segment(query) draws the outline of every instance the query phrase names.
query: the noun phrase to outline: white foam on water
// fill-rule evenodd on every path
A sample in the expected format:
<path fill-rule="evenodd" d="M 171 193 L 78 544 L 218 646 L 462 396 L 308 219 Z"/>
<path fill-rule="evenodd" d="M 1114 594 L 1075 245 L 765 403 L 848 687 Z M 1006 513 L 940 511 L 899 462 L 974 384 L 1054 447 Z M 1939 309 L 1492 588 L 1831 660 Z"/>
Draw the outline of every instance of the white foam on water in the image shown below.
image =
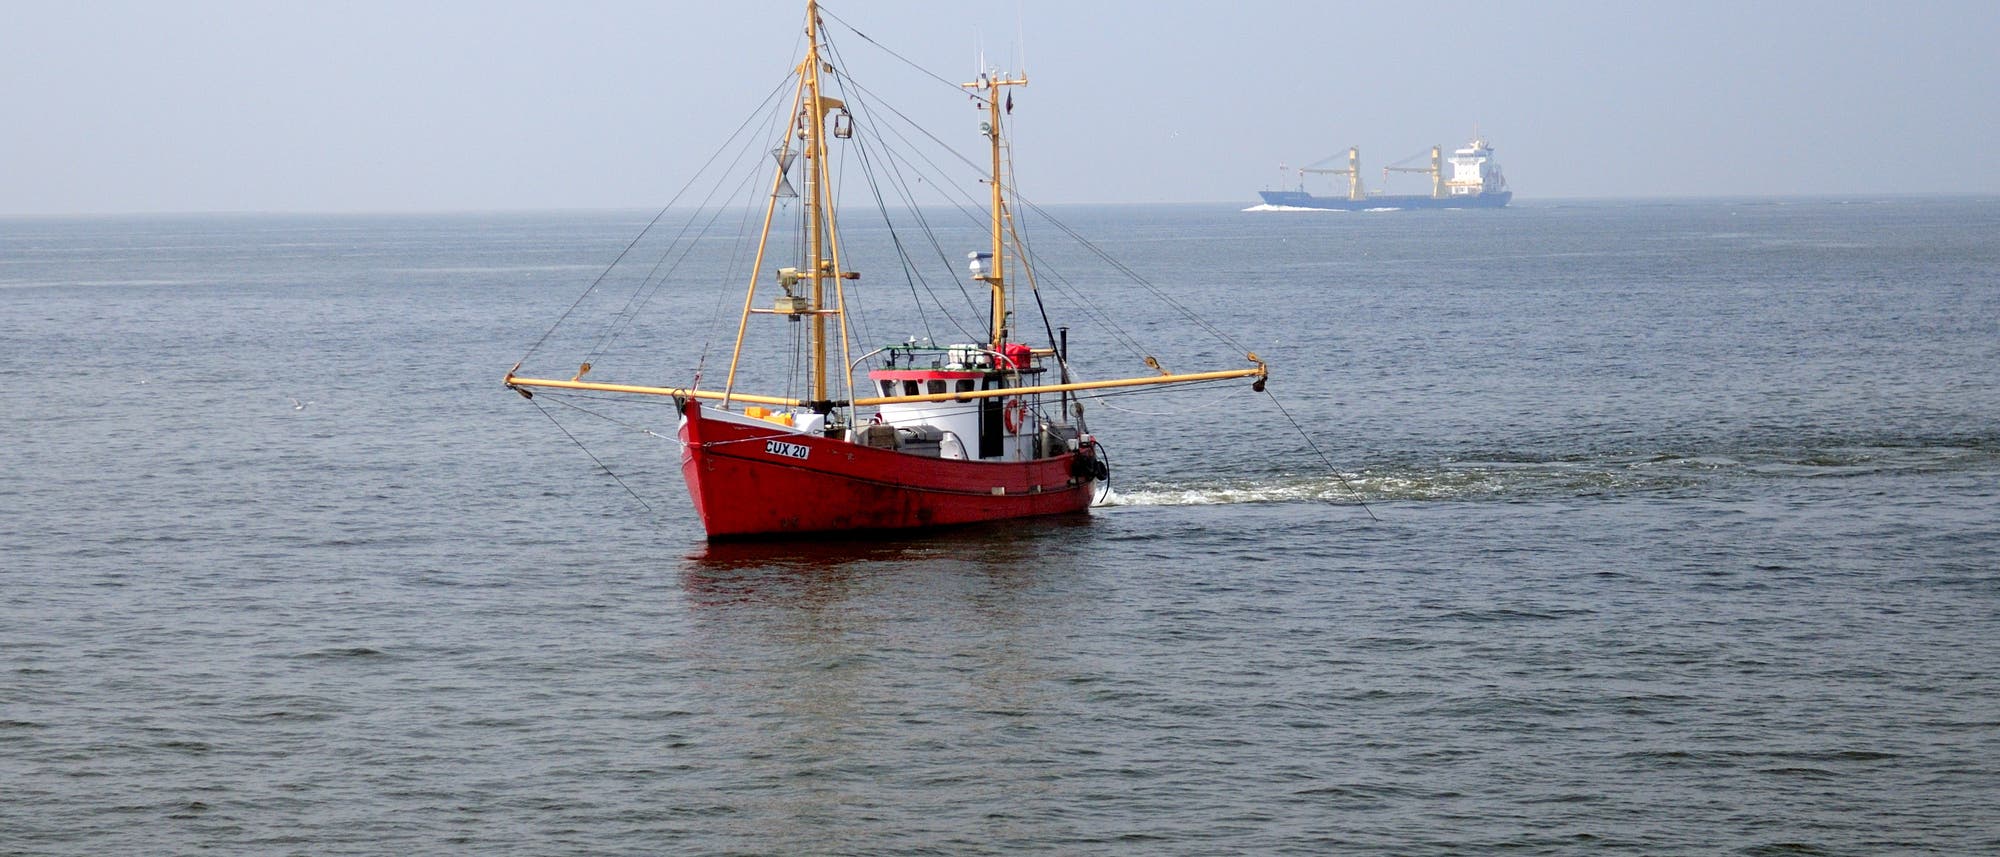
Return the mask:
<path fill-rule="evenodd" d="M 1146 485 L 1130 491 L 1110 490 L 1098 505 L 1113 506 L 1191 506 L 1254 503 L 1319 502 L 1353 502 L 1358 495 L 1334 480 L 1308 480 L 1285 483 L 1221 485 L 1216 484 L 1166 485 Z"/>
<path fill-rule="evenodd" d="M 1253 503 L 1335 503 L 1517 499 L 1680 489 L 1734 463 L 1719 464 L 1709 459 L 1598 459 L 1586 462 L 1446 462 L 1434 466 L 1386 469 L 1331 475 L 1278 477 L 1261 480 L 1227 480 L 1180 483 L 1145 483 L 1122 490 L 1109 490 L 1098 506 L 1190 506 Z"/>

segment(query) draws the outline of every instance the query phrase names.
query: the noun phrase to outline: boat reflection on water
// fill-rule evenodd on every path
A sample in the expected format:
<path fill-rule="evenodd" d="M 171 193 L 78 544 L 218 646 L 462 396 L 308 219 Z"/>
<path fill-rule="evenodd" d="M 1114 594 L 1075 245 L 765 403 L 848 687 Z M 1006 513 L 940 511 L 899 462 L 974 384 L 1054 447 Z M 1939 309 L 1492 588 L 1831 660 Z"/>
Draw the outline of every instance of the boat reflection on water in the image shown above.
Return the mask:
<path fill-rule="evenodd" d="M 762 602 L 808 606 L 841 599 L 857 581 L 921 573 L 949 572 L 975 578 L 987 586 L 1016 587 L 1067 562 L 1050 563 L 1051 556 L 1074 556 L 1074 547 L 1089 536 L 1093 519 L 1086 514 L 1044 518 L 1027 527 L 997 523 L 971 525 L 917 536 L 876 533 L 833 539 L 705 543 L 685 558 L 680 579 L 692 607 L 712 607 Z"/>
<path fill-rule="evenodd" d="M 1102 592 L 1108 568 L 1097 551 L 1103 535 L 1090 516 L 1065 516 L 936 531 L 917 537 L 712 544 L 688 556 L 680 570 L 679 618 L 662 629 L 655 667 L 672 671 L 675 681 L 655 687 L 674 719 L 657 724 L 666 745 L 636 762 L 700 785 L 731 811 L 691 821 L 780 853 L 870 853 L 924 850 L 933 839 L 901 840 L 886 849 L 850 839 L 856 827 L 837 820 L 868 815 L 895 820 L 894 809 L 950 780 L 977 778 L 977 790 L 1011 806 L 1026 806 L 1021 820 L 986 819 L 967 822 L 999 840 L 1021 841 L 1010 829 L 1054 814 L 1051 783 L 1086 780 L 1101 768 L 1099 753 L 1070 745 L 1047 747 L 1038 738 L 1074 709 L 1080 696 L 1100 692 L 1119 669 L 1095 652 L 1078 650 L 1082 622 L 1102 608 L 1088 594 Z"/>

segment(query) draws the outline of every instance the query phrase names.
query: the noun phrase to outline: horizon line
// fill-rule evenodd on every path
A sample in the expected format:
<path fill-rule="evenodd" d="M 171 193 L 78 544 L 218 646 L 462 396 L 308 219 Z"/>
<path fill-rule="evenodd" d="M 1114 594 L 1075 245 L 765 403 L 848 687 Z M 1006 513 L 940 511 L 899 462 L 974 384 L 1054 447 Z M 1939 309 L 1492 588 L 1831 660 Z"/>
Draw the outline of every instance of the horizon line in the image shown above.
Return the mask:
<path fill-rule="evenodd" d="M 442 216 L 634 212 L 658 212 L 660 208 L 635 205 L 568 205 L 539 207 L 458 208 L 365 208 L 337 209 L 289 208 L 259 209 L 142 209 L 48 212 L 0 212 L 0 219 L 36 219 L 152 217 L 354 216 Z M 1862 199 L 1877 200 L 1932 198 L 2000 198 L 2000 191 L 1866 192 L 1864 193 L 1682 194 L 1615 196 L 1594 195 L 1526 197 L 1517 194 L 1512 203 L 1559 203 L 1745 201 L 1828 201 Z M 1219 200 L 1135 201 L 1076 201 L 1039 204 L 1051 207 L 1095 206 L 1193 206 L 1259 204 L 1250 198 Z M 672 206 L 665 210 L 705 210 L 697 207 Z M 931 207 L 949 207 L 941 203 Z"/>

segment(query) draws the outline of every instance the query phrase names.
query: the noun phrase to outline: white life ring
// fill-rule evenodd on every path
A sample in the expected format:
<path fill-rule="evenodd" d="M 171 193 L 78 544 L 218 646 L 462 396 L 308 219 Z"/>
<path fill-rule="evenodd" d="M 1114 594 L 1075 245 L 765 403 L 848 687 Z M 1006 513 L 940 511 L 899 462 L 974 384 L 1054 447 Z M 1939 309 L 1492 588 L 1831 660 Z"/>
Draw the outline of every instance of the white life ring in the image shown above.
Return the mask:
<path fill-rule="evenodd" d="M 1026 409 L 1018 397 L 1009 397 L 1003 407 L 1003 420 L 1008 433 L 1017 433 L 1025 421 Z"/>

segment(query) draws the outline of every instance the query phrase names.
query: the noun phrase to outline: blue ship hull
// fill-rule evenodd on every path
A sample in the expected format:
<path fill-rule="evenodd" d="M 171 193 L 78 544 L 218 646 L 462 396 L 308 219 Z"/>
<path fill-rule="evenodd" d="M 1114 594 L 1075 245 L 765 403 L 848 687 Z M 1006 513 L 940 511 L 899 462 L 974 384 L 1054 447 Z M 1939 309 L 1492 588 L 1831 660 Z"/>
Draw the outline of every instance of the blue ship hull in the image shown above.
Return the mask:
<path fill-rule="evenodd" d="M 1375 196 L 1360 200 L 1351 200 L 1345 197 L 1314 196 L 1302 191 L 1261 191 L 1260 196 L 1267 205 L 1301 208 L 1354 211 L 1372 209 L 1434 209 L 1497 208 L 1504 207 L 1512 199 L 1512 191 L 1507 191 L 1469 196 L 1439 198 L 1411 195 L 1393 195 Z"/>

